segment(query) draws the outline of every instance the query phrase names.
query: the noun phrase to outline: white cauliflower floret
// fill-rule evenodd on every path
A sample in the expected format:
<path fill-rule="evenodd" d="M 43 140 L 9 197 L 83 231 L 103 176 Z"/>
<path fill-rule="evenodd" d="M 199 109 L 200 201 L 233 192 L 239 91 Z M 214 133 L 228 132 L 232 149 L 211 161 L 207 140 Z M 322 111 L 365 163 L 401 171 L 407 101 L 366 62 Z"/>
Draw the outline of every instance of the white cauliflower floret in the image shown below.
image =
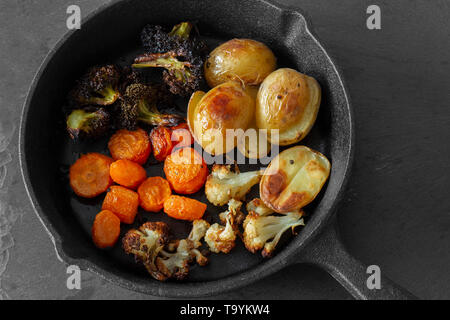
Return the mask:
<path fill-rule="evenodd" d="M 270 208 L 266 206 L 262 200 L 258 198 L 256 198 L 249 202 L 248 202 L 246 206 L 247 212 L 254 212 L 261 216 L 266 216 L 271 214 L 275 212 L 275 211 Z"/>
<path fill-rule="evenodd" d="M 243 221 L 243 214 L 240 210 L 242 202 L 232 199 L 228 202 L 228 211 L 222 212 L 219 216 L 222 222 L 226 225 L 224 226 L 217 223 L 213 224 L 207 231 L 205 237 L 205 241 L 208 245 L 211 251 L 217 253 L 221 252 L 225 253 L 229 253 L 234 247 L 236 238 L 239 231 L 237 226 Z"/>
<path fill-rule="evenodd" d="M 270 257 L 273 253 L 283 233 L 290 228 L 293 230 L 297 226 L 304 226 L 304 222 L 302 218 L 303 214 L 302 212 L 291 212 L 281 216 L 261 216 L 254 212 L 250 212 L 247 216 L 243 224 L 244 230 L 243 238 L 246 248 L 253 253 L 259 250 L 263 249 L 262 254 L 265 257 Z"/>
<path fill-rule="evenodd" d="M 208 259 L 197 249 L 201 246 L 201 241 L 210 225 L 209 223 L 203 220 L 195 220 L 193 223 L 193 227 L 187 239 L 173 241 L 166 247 L 168 251 L 164 250 L 160 251 L 159 255 L 156 259 L 156 265 L 159 271 L 167 278 L 174 278 L 179 280 L 183 279 L 188 275 L 189 269 L 189 264 L 195 259 L 200 266 L 204 266 L 208 263 Z"/>
<path fill-rule="evenodd" d="M 240 173 L 236 165 L 234 173 L 229 165 L 214 165 L 210 174 L 207 179 L 205 186 L 205 193 L 208 200 L 216 206 L 221 206 L 227 203 L 230 199 L 243 200 L 245 196 L 255 184 L 259 183 L 263 174 L 263 170 Z"/>
<path fill-rule="evenodd" d="M 210 225 L 205 220 L 194 220 L 193 227 L 187 239 L 172 241 L 167 244 L 167 238 L 169 230 L 167 225 L 162 222 L 148 222 L 144 224 L 137 230 L 130 230 L 123 239 L 123 247 L 126 253 L 134 254 L 137 260 L 142 261 L 150 274 L 156 279 L 162 281 L 170 278 L 183 279 L 188 275 L 189 269 L 189 264 L 195 259 L 198 264 L 202 266 L 207 265 L 208 259 L 197 249 L 202 245 L 201 241 Z"/>
<path fill-rule="evenodd" d="M 136 260 L 142 262 L 150 274 L 157 280 L 164 280 L 164 278 L 158 270 L 155 264 L 155 259 L 164 247 L 167 242 L 169 233 L 169 227 L 164 222 L 148 222 L 145 223 L 137 229 L 130 229 L 125 235 L 122 240 L 122 244 L 124 251 L 128 254 L 133 254 Z"/>

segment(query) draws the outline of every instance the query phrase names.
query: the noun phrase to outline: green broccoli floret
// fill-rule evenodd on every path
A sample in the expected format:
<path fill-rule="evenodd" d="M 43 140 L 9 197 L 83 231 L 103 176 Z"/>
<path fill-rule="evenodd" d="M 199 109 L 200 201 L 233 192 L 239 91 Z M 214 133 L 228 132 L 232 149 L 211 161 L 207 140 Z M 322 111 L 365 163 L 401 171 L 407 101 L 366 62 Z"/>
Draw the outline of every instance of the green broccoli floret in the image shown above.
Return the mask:
<path fill-rule="evenodd" d="M 66 121 L 68 133 L 72 139 L 76 139 L 80 137 L 85 138 L 95 138 L 104 135 L 108 131 L 110 122 L 110 116 L 104 109 L 100 108 L 100 109 L 89 111 L 89 109 L 78 109 L 71 112 Z"/>
<path fill-rule="evenodd" d="M 113 65 L 106 65 L 104 66 L 97 66 L 90 69 L 88 71 L 77 83 L 76 87 L 71 92 L 70 98 L 77 104 L 85 105 L 89 104 L 100 105 L 104 106 L 113 104 L 119 97 L 118 83 L 121 75 L 118 69 Z"/>

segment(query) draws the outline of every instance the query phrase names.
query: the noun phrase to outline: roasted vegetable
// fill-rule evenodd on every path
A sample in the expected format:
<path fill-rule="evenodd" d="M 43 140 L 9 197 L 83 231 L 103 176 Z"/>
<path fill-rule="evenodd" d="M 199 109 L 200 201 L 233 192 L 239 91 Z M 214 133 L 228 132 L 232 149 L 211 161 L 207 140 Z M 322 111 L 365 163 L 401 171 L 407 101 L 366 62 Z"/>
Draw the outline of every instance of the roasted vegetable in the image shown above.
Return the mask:
<path fill-rule="evenodd" d="M 129 224 L 133 223 L 138 210 L 139 202 L 139 197 L 137 193 L 124 187 L 120 186 L 111 186 L 107 194 L 106 195 L 102 205 L 102 210 L 108 210 L 112 212 L 119 218 L 122 223 Z"/>
<path fill-rule="evenodd" d="M 104 210 L 96 215 L 92 228 L 91 232 L 93 241 L 96 246 L 101 249 L 109 247 L 113 247 L 117 241 L 119 237 L 120 231 L 120 220 L 112 211 Z"/>
<path fill-rule="evenodd" d="M 228 202 L 228 211 L 222 212 L 219 216 L 224 226 L 217 223 L 213 224 L 207 231 L 205 237 L 205 241 L 208 245 L 211 251 L 217 253 L 221 252 L 224 253 L 229 253 L 234 247 L 236 238 L 239 233 L 238 225 L 242 222 L 244 216 L 240 209 L 242 205 L 242 202 L 232 199 Z"/>
<path fill-rule="evenodd" d="M 275 71 L 268 76 L 261 85 L 257 95 L 256 104 L 256 123 L 258 128 L 270 130 L 279 130 L 278 138 L 273 139 L 269 134 L 268 138 L 270 142 L 281 145 L 289 145 L 300 141 L 308 134 L 316 120 L 321 100 L 321 87 L 315 79 L 288 68 L 283 68 Z"/>
<path fill-rule="evenodd" d="M 328 178 L 331 166 L 329 161 L 324 155 L 305 146 L 296 146 L 285 150 L 273 159 L 265 171 L 260 184 L 260 196 L 264 204 L 278 213 L 284 213 L 299 210 L 314 200 L 322 188 Z"/>
<path fill-rule="evenodd" d="M 139 164 L 129 160 L 125 159 L 120 159 L 111 164 L 110 169 L 110 175 L 113 181 L 118 184 L 131 189 L 136 189 L 146 178 L 146 172 L 144 168 Z"/>
<path fill-rule="evenodd" d="M 70 94 L 69 100 L 76 105 L 84 105 L 91 104 L 104 106 L 113 104 L 119 97 L 118 83 L 121 75 L 117 67 L 113 65 L 106 65 L 93 67 L 77 82 L 75 87 Z"/>
<path fill-rule="evenodd" d="M 207 179 L 205 186 L 205 193 L 208 200 L 216 206 L 221 206 L 227 203 L 231 199 L 243 200 L 245 196 L 255 184 L 256 184 L 260 181 L 263 174 L 263 170 L 240 173 L 236 164 L 234 172 L 231 169 L 231 165 L 214 165 L 210 174 Z"/>
<path fill-rule="evenodd" d="M 174 278 L 178 280 L 182 280 L 188 275 L 189 269 L 189 264 L 195 260 L 201 267 L 208 263 L 208 259 L 197 249 L 201 246 L 201 240 L 204 236 L 206 231 L 209 227 L 209 224 L 203 220 L 195 220 L 193 223 L 193 227 L 190 234 L 187 239 L 174 241 L 167 246 L 167 250 L 161 250 L 156 260 L 156 264 L 159 271 L 165 278 Z"/>
<path fill-rule="evenodd" d="M 139 186 L 138 191 L 140 201 L 140 205 L 144 210 L 152 212 L 158 212 L 162 210 L 165 202 L 172 194 L 169 183 L 165 179 L 161 177 L 156 176 L 154 177 L 150 177 L 146 180 Z"/>
<path fill-rule="evenodd" d="M 131 84 L 127 88 L 123 97 L 120 102 L 118 119 L 120 127 L 130 130 L 134 130 L 139 122 L 154 126 L 174 126 L 183 121 L 181 116 L 174 114 L 163 114 L 158 111 L 157 106 L 162 101 L 167 100 L 166 94 L 163 87 L 156 85 L 152 86 L 143 84 Z"/>
<path fill-rule="evenodd" d="M 167 278 L 157 269 L 155 262 L 157 256 L 164 246 L 168 241 L 169 231 L 169 227 L 164 222 L 147 222 L 140 226 L 138 230 L 134 229 L 128 231 L 122 239 L 122 244 L 124 251 L 128 254 L 133 254 L 136 260 L 142 262 L 151 276 L 158 280 L 164 280 Z"/>
<path fill-rule="evenodd" d="M 246 206 L 247 212 L 253 212 L 261 216 L 266 216 L 271 214 L 275 212 L 271 209 L 272 208 L 267 207 L 261 199 L 257 198 L 256 198 L 249 202 L 248 202 Z"/>
<path fill-rule="evenodd" d="M 151 152 L 151 146 L 148 134 L 144 130 L 140 128 L 134 131 L 124 130 L 119 130 L 114 134 L 113 134 L 108 143 L 108 147 L 111 155 L 114 160 L 126 159 L 137 163 L 141 165 L 145 164 Z"/>
<path fill-rule="evenodd" d="M 89 153 L 81 156 L 70 168 L 69 174 L 70 180 L 70 185 L 72 189 L 78 196 L 86 198 L 94 198 L 107 190 L 111 186 L 113 182 L 110 176 L 110 166 L 114 160 L 102 154 L 96 153 Z"/>
<path fill-rule="evenodd" d="M 220 45 L 211 52 L 204 66 L 205 77 L 210 87 L 214 87 L 220 84 L 231 80 L 236 81 L 241 81 L 247 85 L 259 85 L 276 67 L 276 59 L 273 53 L 267 46 L 260 42 L 249 39 L 232 39 Z"/>
<path fill-rule="evenodd" d="M 207 208 L 207 205 L 197 200 L 189 198 L 176 195 L 171 195 L 164 203 L 164 212 L 169 216 L 175 219 L 186 220 L 190 220 L 190 221 L 202 218 Z"/>
<path fill-rule="evenodd" d="M 150 136 L 150 140 L 152 144 L 153 152 L 154 157 L 156 160 L 161 162 L 165 160 L 167 156 L 169 156 L 172 151 L 173 147 L 172 140 L 172 135 L 171 131 L 168 127 L 158 126 L 151 131 Z"/>
<path fill-rule="evenodd" d="M 228 152 L 234 149 L 237 142 L 236 136 L 230 134 L 238 133 L 240 128 L 242 132 L 248 128 L 254 118 L 255 106 L 255 100 L 250 92 L 238 82 L 234 82 L 230 81 L 222 84 L 210 90 L 205 94 L 201 91 L 193 94 L 188 106 L 188 122 L 194 137 L 204 150 L 213 155 L 220 155 Z"/>
<path fill-rule="evenodd" d="M 67 130 L 69 134 L 72 139 L 83 138 L 96 138 L 101 136 L 105 134 L 109 130 L 110 120 L 110 115 L 102 108 L 98 109 L 81 109 L 73 110 L 67 118 L 66 122 Z"/>
<path fill-rule="evenodd" d="M 168 85 L 172 93 L 184 96 L 189 95 L 198 89 L 203 78 L 202 68 L 206 51 L 206 45 L 191 34 L 192 25 L 187 21 L 175 26 L 170 33 L 164 33 L 162 27 L 149 25 L 144 28 L 141 37 L 146 53 L 136 58 L 133 67 L 137 68 L 156 67 L 164 68 L 163 77 L 164 82 Z"/>
<path fill-rule="evenodd" d="M 271 215 L 267 216 L 261 216 L 254 212 L 250 212 L 247 216 L 243 224 L 244 229 L 243 238 L 244 243 L 247 249 L 253 253 L 259 250 L 263 249 L 262 252 L 263 257 L 270 257 L 273 253 L 283 233 L 290 228 L 293 230 L 297 226 L 304 225 L 302 217 L 302 212 L 291 212 L 283 216 L 275 216 Z"/>
<path fill-rule="evenodd" d="M 210 225 L 205 220 L 195 220 L 192 229 L 187 239 L 172 241 L 168 244 L 168 237 L 169 229 L 166 223 L 160 222 L 148 222 L 144 224 L 137 230 L 131 230 L 126 234 L 122 240 L 123 247 L 126 253 L 135 255 L 136 260 L 141 261 L 152 276 L 156 279 L 162 281 L 168 278 L 175 278 L 180 280 L 186 277 L 189 271 L 189 264 L 195 260 L 199 265 L 203 266 L 207 264 L 208 260 L 198 249 L 201 245 L 201 241 Z"/>
<path fill-rule="evenodd" d="M 200 190 L 204 185 L 208 175 L 208 168 L 202 156 L 193 148 L 189 147 L 184 147 L 173 152 L 165 159 L 164 166 L 164 172 L 173 190 L 178 193 L 183 194 L 192 194 Z"/>

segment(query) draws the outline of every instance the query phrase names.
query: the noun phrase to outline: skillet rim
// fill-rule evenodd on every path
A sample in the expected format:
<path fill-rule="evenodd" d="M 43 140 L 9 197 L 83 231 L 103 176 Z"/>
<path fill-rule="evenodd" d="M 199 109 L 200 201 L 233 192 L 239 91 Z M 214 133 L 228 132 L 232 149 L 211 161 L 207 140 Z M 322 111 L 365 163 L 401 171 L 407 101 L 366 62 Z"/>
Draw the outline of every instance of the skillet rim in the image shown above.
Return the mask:
<path fill-rule="evenodd" d="M 339 69 L 311 29 L 311 21 L 301 10 L 288 7 L 275 1 L 261 0 L 254 0 L 281 12 L 285 14 L 294 14 L 303 19 L 305 31 L 318 46 L 322 50 L 337 76 L 339 84 L 342 89 L 346 104 L 345 108 L 349 124 L 348 132 L 350 145 L 343 159 L 345 163 L 343 170 L 343 175 L 336 188 L 335 196 L 326 202 L 323 209 L 325 213 L 315 228 L 308 230 L 310 234 L 305 237 L 303 242 L 294 245 L 294 238 L 289 245 L 272 258 L 261 263 L 254 267 L 242 272 L 216 280 L 199 282 L 167 282 L 137 283 L 114 274 L 99 267 L 95 264 L 83 258 L 73 258 L 66 254 L 62 247 L 62 238 L 54 228 L 42 210 L 32 187 L 25 157 L 25 138 L 27 117 L 36 88 L 49 63 L 64 44 L 77 30 L 67 31 L 48 53 L 39 68 L 33 79 L 21 112 L 18 149 L 21 172 L 27 194 L 31 201 L 32 208 L 52 241 L 58 260 L 68 265 L 77 265 L 80 269 L 92 272 L 104 279 L 127 289 L 155 296 L 180 298 L 185 297 L 204 297 L 208 295 L 214 295 L 243 287 L 276 272 L 289 265 L 297 263 L 299 252 L 314 239 L 327 224 L 332 217 L 344 193 L 351 171 L 355 148 L 354 117 L 349 97 Z M 89 22 L 106 9 L 129 0 L 114 0 L 100 6 L 83 19 L 83 23 Z"/>

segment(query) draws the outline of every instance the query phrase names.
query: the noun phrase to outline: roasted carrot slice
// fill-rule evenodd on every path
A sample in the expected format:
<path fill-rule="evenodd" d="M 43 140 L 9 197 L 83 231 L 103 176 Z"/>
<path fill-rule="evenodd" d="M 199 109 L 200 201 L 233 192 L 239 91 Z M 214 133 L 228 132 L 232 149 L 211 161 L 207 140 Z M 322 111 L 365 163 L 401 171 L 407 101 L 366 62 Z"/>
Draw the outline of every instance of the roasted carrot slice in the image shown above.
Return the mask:
<path fill-rule="evenodd" d="M 171 155 L 166 158 L 164 165 L 164 170 L 166 177 L 169 182 L 172 189 L 176 192 L 182 194 L 192 194 L 200 190 L 205 183 L 208 175 L 208 168 L 203 158 L 195 149 L 188 147 L 174 151 Z"/>
<path fill-rule="evenodd" d="M 150 139 L 152 144 L 153 150 L 153 155 L 157 161 L 164 161 L 171 152 L 173 147 L 171 139 L 171 129 L 164 127 L 158 127 L 153 129 L 150 135 Z"/>
<path fill-rule="evenodd" d="M 70 180 L 70 185 L 74 192 L 79 196 L 87 198 L 92 198 L 97 196 L 106 191 L 112 183 L 109 172 L 110 170 L 110 166 L 113 161 L 112 159 L 104 155 L 97 153 L 90 153 L 81 156 L 70 168 L 69 176 Z"/>
<path fill-rule="evenodd" d="M 194 220 L 202 218 L 207 207 L 207 205 L 194 199 L 189 198 L 175 195 L 171 195 L 164 203 L 164 212 L 171 217 L 176 219 L 193 221 Z"/>
<path fill-rule="evenodd" d="M 136 163 L 129 160 L 124 159 L 122 160 L 118 160 L 112 163 L 110 167 L 110 175 L 113 181 L 127 188 L 136 189 L 146 178 L 146 172 L 144 168 L 140 165 Z"/>
<path fill-rule="evenodd" d="M 169 198 L 172 192 L 171 191 L 169 183 L 161 177 L 151 177 L 146 180 L 139 186 L 138 191 L 140 201 L 140 205 L 144 210 L 152 212 L 158 212 L 162 210 L 164 202 Z"/>
<path fill-rule="evenodd" d="M 105 248 L 114 246 L 117 241 L 119 237 L 120 231 L 120 220 L 112 211 L 104 210 L 96 215 L 91 231 L 94 244 L 99 248 Z"/>
<path fill-rule="evenodd" d="M 137 163 L 143 165 L 147 160 L 151 152 L 151 146 L 149 138 L 147 133 L 142 129 L 135 130 L 137 131 L 121 130 L 117 131 L 110 139 L 108 145 L 111 155 L 114 160 L 126 159 Z"/>
<path fill-rule="evenodd" d="M 108 210 L 112 212 L 119 218 L 121 222 L 128 224 L 132 224 L 138 211 L 139 201 L 139 197 L 137 193 L 131 190 L 125 188 L 121 186 L 112 186 L 107 194 L 105 198 L 102 206 L 102 210 Z"/>

